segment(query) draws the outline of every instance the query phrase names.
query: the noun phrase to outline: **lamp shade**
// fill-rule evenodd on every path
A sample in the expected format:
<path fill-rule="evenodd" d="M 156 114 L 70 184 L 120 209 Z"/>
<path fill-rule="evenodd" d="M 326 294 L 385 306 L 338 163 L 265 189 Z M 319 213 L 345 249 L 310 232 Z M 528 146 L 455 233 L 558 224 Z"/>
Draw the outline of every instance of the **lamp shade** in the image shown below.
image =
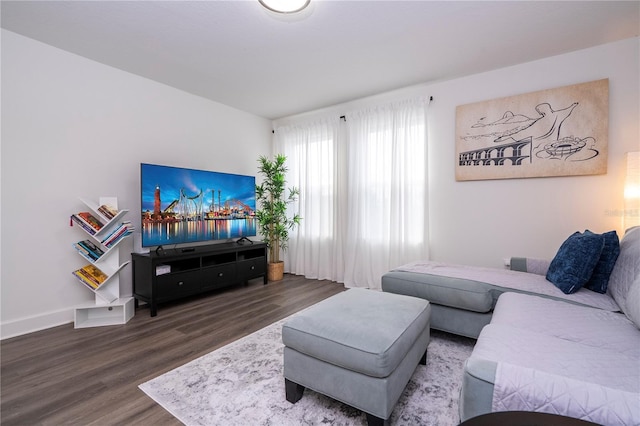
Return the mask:
<path fill-rule="evenodd" d="M 301 11 L 309 5 L 310 0 L 259 0 L 260 3 L 266 8 L 274 12 L 281 13 L 295 13 Z"/>
<path fill-rule="evenodd" d="M 628 152 L 626 155 L 626 175 L 624 193 L 624 226 L 626 230 L 631 227 L 640 225 L 640 152 Z"/>

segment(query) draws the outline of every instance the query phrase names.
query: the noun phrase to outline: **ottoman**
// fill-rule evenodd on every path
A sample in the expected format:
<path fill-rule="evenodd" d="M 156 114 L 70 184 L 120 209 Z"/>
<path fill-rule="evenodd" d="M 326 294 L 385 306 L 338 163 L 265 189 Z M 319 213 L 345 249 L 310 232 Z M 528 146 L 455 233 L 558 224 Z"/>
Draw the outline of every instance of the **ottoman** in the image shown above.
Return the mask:
<path fill-rule="evenodd" d="M 294 316 L 283 325 L 282 336 L 284 346 L 284 371 L 286 399 L 293 404 L 302 397 L 304 389 L 308 388 L 354 407 L 366 413 L 368 424 L 385 424 L 389 418 L 395 405 L 419 363 L 426 364 L 426 352 L 430 337 L 430 306 L 428 301 L 408 296 L 354 288 L 329 298 Z"/>

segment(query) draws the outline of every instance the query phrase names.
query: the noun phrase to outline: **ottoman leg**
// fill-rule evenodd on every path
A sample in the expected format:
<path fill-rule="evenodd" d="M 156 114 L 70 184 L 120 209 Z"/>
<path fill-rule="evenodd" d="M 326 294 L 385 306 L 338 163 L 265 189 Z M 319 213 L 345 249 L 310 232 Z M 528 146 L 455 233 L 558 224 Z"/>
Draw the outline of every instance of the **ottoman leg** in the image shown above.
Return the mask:
<path fill-rule="evenodd" d="M 427 350 L 425 350 L 425 351 L 419 362 L 422 365 L 426 365 L 427 363 Z"/>
<path fill-rule="evenodd" d="M 366 413 L 367 421 L 367 425 L 370 426 L 386 426 L 390 424 L 387 420 L 380 418 L 368 413 Z"/>
<path fill-rule="evenodd" d="M 286 398 L 289 402 L 294 404 L 302 398 L 305 387 L 289 380 L 285 378 L 285 388 Z"/>

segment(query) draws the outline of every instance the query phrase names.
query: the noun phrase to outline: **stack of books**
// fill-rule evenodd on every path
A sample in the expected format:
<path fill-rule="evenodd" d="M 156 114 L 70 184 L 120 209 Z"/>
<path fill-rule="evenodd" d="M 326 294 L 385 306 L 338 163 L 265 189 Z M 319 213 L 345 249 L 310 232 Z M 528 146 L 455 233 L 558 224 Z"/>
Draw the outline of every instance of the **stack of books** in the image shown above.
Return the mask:
<path fill-rule="evenodd" d="M 104 251 L 93 243 L 92 241 L 88 240 L 84 240 L 78 242 L 74 244 L 74 248 L 82 255 L 90 261 L 94 262 L 98 260 L 104 253 Z"/>
<path fill-rule="evenodd" d="M 118 227 L 105 238 L 101 242 L 107 249 L 113 246 L 120 240 L 133 232 L 134 228 L 130 221 L 126 221 L 121 223 Z"/>
<path fill-rule="evenodd" d="M 80 212 L 71 216 L 71 224 L 75 223 L 79 225 L 86 231 L 91 235 L 95 235 L 104 225 L 94 216 L 88 212 Z"/>
<path fill-rule="evenodd" d="M 105 274 L 98 268 L 95 265 L 89 264 L 71 273 L 84 284 L 92 289 L 97 289 L 103 282 L 107 280 L 108 276 Z"/>
<path fill-rule="evenodd" d="M 101 205 L 98 209 L 98 212 L 104 216 L 106 218 L 110 220 L 114 218 L 117 214 L 118 210 L 113 207 L 109 205 L 103 204 L 105 205 Z"/>

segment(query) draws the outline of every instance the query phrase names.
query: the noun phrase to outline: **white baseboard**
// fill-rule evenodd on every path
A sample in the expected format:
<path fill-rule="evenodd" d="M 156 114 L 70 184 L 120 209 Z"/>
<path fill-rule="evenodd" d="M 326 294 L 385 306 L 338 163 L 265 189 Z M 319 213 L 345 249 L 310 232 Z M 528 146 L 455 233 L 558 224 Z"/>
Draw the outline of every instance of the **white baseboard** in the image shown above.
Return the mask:
<path fill-rule="evenodd" d="M 67 309 L 58 311 L 6 322 L 0 323 L 0 340 L 6 339 L 30 333 L 74 322 L 74 309 Z"/>

